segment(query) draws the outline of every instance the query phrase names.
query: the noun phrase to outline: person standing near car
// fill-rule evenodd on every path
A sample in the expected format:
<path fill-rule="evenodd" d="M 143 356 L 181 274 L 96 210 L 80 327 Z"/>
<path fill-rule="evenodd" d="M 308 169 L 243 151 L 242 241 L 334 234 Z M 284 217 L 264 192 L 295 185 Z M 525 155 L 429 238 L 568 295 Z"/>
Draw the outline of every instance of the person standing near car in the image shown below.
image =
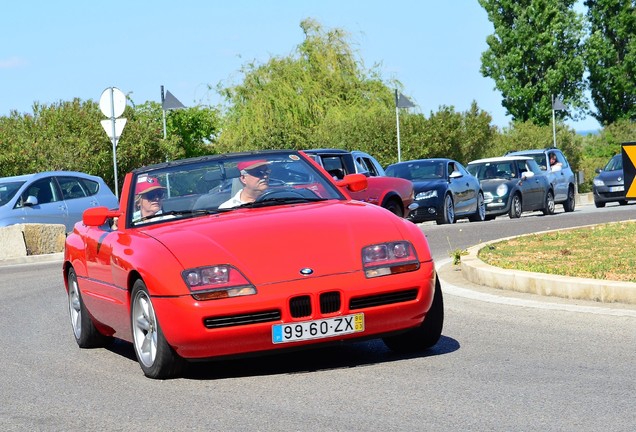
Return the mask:
<path fill-rule="evenodd" d="M 269 186 L 269 177 L 270 171 L 269 166 L 269 162 L 265 160 L 252 160 L 237 163 L 237 167 L 240 172 L 239 180 L 244 187 L 228 200 L 221 204 L 218 208 L 223 209 L 231 208 L 253 202 L 265 192 Z"/>

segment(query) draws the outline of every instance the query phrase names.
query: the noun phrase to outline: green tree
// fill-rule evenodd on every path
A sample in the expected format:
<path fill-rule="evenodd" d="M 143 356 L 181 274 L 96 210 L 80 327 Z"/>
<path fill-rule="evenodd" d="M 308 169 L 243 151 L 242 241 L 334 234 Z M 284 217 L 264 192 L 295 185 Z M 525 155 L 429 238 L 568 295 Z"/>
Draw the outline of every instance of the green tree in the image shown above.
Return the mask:
<path fill-rule="evenodd" d="M 584 34 L 583 16 L 572 9 L 577 0 L 479 0 L 480 5 L 485 9 L 494 27 L 494 34 L 487 36 L 488 49 L 482 53 L 481 74 L 495 80 L 495 88 L 502 93 L 502 104 L 515 121 L 532 121 L 540 125 L 550 124 L 552 113 L 552 95 L 561 97 L 565 104 L 575 109 L 573 114 L 558 110 L 558 116 L 568 115 L 576 119 L 586 106 L 584 95 L 584 69 L 582 41 Z"/>
<path fill-rule="evenodd" d="M 621 119 L 627 119 L 636 120 L 636 0 L 586 0 L 584 4 L 588 7 L 587 16 L 590 27 L 590 36 L 586 42 L 585 61 L 589 74 L 588 80 L 592 99 L 597 110 L 590 114 L 605 126 Z"/>
<path fill-rule="evenodd" d="M 242 68 L 243 82 L 235 86 L 218 89 L 228 103 L 228 110 L 218 145 L 218 150 L 229 151 L 280 148 L 295 148 L 299 149 L 338 143 L 345 148 L 349 140 L 345 138 L 337 122 L 349 123 L 353 127 L 359 127 L 371 118 L 385 119 L 394 108 L 393 92 L 381 79 L 378 72 L 364 70 L 347 40 L 348 36 L 343 30 L 338 29 L 326 31 L 315 21 L 307 19 L 300 24 L 306 37 L 290 57 L 272 58 L 264 65 L 249 63 Z M 325 125 L 338 129 L 331 139 Z M 364 127 L 369 136 L 374 123 Z M 360 114 L 364 120 L 351 118 Z"/>

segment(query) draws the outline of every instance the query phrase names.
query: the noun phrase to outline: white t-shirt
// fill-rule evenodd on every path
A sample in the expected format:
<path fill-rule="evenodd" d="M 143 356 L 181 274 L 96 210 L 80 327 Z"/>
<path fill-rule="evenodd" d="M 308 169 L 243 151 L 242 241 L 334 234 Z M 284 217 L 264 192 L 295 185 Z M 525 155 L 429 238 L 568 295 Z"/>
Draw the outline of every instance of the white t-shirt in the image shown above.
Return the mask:
<path fill-rule="evenodd" d="M 221 209 L 231 208 L 239 206 L 243 204 L 244 204 L 248 203 L 246 202 L 241 201 L 240 197 L 242 190 L 241 188 L 233 197 L 232 197 L 228 200 L 222 203 L 218 208 Z"/>

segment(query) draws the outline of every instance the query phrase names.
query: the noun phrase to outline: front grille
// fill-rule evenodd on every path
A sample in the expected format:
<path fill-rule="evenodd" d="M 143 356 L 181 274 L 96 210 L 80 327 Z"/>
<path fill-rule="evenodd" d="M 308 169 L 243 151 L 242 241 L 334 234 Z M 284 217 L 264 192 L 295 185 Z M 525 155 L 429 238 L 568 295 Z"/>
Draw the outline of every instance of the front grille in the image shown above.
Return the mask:
<path fill-rule="evenodd" d="M 303 295 L 305 296 L 300 296 L 290 299 L 289 305 L 290 309 L 290 313 L 293 318 L 298 318 L 307 317 L 311 315 L 312 311 L 311 304 L 311 298 L 307 295 Z"/>
<path fill-rule="evenodd" d="M 328 292 L 320 295 L 320 307 L 321 313 L 326 314 L 337 312 L 341 309 L 341 298 L 339 292 Z"/>
<path fill-rule="evenodd" d="M 392 304 L 410 301 L 414 300 L 417 297 L 418 289 L 410 289 L 388 293 L 369 296 L 352 298 L 350 301 L 349 309 L 352 310 Z"/>
<path fill-rule="evenodd" d="M 236 315 L 229 316 L 209 317 L 204 319 L 204 326 L 209 329 L 235 326 L 259 323 L 277 321 L 281 319 L 281 313 L 277 310 L 273 310 L 271 311 L 267 311 Z"/>
<path fill-rule="evenodd" d="M 611 198 L 624 198 L 625 196 L 625 192 L 623 191 L 619 192 L 611 192 L 599 193 L 600 196 L 604 198 L 610 199 Z"/>

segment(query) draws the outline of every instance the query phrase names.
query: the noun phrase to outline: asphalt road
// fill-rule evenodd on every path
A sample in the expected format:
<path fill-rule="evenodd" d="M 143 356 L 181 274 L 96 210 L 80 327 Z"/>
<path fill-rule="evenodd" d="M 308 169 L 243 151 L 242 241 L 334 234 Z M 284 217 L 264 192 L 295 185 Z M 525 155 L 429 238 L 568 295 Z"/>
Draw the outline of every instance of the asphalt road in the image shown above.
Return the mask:
<path fill-rule="evenodd" d="M 68 318 L 59 262 L 0 267 L 0 430 L 5 431 L 52 431 L 75 430 L 126 431 L 130 430 L 281 431 L 518 431 L 633 431 L 636 424 L 636 377 L 636 318 L 599 313 L 573 312 L 486 302 L 453 295 L 445 295 L 446 319 L 442 339 L 432 351 L 414 356 L 395 356 L 378 341 L 266 357 L 196 364 L 184 378 L 162 382 L 144 378 L 129 344 L 117 343 L 109 349 L 79 350 L 74 342 Z M 437 261 L 448 259 L 448 252 L 494 238 L 577 225 L 636 218 L 636 205 L 598 210 L 588 206 L 569 214 L 559 213 L 553 216 L 526 215 L 520 220 L 499 219 L 482 223 L 459 223 L 453 226 L 421 225 Z"/>

